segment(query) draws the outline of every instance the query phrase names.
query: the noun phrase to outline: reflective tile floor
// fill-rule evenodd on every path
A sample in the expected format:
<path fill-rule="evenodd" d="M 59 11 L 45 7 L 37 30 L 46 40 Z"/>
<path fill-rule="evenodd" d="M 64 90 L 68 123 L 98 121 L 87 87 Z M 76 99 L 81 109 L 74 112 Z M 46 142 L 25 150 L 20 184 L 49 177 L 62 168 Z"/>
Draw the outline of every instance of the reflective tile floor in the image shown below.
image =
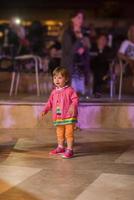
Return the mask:
<path fill-rule="evenodd" d="M 45 130 L 41 129 L 0 129 L 0 200 L 133 200 L 134 198 L 134 129 L 103 129 L 79 130 L 75 132 L 75 149 L 74 147 L 75 154 L 74 158 L 66 160 L 61 158 L 61 156 L 49 156 L 49 151 L 56 146 L 55 131 L 54 129 L 49 129 Z"/>

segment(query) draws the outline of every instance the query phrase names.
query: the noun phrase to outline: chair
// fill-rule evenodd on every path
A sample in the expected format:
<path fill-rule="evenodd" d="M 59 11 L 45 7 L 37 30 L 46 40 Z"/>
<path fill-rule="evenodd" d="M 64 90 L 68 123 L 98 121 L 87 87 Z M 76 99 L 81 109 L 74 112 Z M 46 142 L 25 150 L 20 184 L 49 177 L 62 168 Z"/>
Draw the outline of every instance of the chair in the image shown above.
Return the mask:
<path fill-rule="evenodd" d="M 121 100 L 122 96 L 122 92 L 123 78 L 123 74 L 125 70 L 126 66 L 127 68 L 128 63 L 125 61 L 121 59 L 119 59 L 120 70 L 120 74 L 119 85 L 119 89 L 118 100 Z"/>
<path fill-rule="evenodd" d="M 11 77 L 12 75 L 11 81 L 9 93 L 9 96 L 11 96 L 11 92 L 14 84 L 15 78 L 15 72 L 16 74 L 14 66 L 14 61 L 12 57 L 7 55 L 1 55 L 0 58 L 0 72 L 11 72 L 12 73 Z"/>
<path fill-rule="evenodd" d="M 14 88 L 15 79 L 16 77 L 15 93 L 16 96 L 18 92 L 19 83 L 20 79 L 20 75 L 23 70 L 22 65 L 21 67 L 22 63 L 22 62 L 26 61 L 31 60 L 34 62 L 35 74 L 36 83 L 37 91 L 37 96 L 40 96 L 39 78 L 39 69 L 41 69 L 42 65 L 41 58 L 39 56 L 28 54 L 30 55 L 23 55 L 17 56 L 14 58 L 14 62 L 16 67 L 15 66 L 16 71 L 15 72 L 12 76 L 13 76 L 12 79 L 10 91 L 10 96 L 12 96 Z"/>
<path fill-rule="evenodd" d="M 116 58 L 112 60 L 109 66 L 110 81 L 110 98 L 113 98 L 115 94 L 115 88 L 116 76 L 114 66 L 115 68 Z"/>
<path fill-rule="evenodd" d="M 129 64 L 125 61 L 116 57 L 115 60 L 114 58 L 111 64 L 110 71 L 110 78 L 111 76 L 110 81 L 110 96 L 112 99 L 115 93 L 116 77 L 117 76 L 115 72 L 115 68 L 116 64 L 119 64 L 120 71 L 119 76 L 119 83 L 118 96 L 118 100 L 121 100 L 122 96 L 122 91 L 123 79 L 123 75 L 125 72 L 125 70 L 128 65 Z"/>

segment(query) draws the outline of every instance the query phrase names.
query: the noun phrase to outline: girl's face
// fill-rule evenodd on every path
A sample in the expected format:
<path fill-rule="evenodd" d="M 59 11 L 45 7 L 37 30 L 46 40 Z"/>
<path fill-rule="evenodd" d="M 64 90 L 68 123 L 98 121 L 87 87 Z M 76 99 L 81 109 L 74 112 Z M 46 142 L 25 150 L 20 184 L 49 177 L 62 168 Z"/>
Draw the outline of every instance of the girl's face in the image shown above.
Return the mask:
<path fill-rule="evenodd" d="M 81 27 L 83 24 L 84 18 L 82 13 L 79 13 L 74 17 L 72 19 L 73 26 L 76 26 Z"/>
<path fill-rule="evenodd" d="M 56 87 L 60 88 L 64 87 L 67 81 L 64 76 L 63 76 L 59 73 L 60 74 L 57 74 L 53 77 L 53 81 Z"/>

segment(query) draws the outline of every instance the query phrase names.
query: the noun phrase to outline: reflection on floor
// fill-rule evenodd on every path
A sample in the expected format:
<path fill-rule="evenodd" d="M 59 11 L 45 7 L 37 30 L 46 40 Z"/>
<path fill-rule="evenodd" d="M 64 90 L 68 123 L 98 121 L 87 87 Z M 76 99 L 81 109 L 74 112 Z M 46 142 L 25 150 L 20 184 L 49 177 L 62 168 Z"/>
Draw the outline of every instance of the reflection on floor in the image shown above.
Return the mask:
<path fill-rule="evenodd" d="M 62 159 L 61 156 L 49 156 L 49 151 L 56 146 L 56 142 L 54 129 L 49 129 L 45 130 L 41 129 L 0 129 L 0 200 L 77 200 L 134 200 L 134 136 L 133 129 L 104 129 L 78 130 L 75 134 L 76 139 L 75 144 L 75 157 L 68 160 Z"/>

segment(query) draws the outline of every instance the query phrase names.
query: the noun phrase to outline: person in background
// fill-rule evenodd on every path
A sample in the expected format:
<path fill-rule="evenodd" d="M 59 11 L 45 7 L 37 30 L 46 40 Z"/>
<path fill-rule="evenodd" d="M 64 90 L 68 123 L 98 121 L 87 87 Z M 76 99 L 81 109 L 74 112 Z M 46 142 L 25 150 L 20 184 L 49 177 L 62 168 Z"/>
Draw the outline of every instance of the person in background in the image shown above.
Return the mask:
<path fill-rule="evenodd" d="M 106 81 L 109 70 L 109 65 L 111 58 L 111 50 L 109 46 L 108 48 L 108 39 L 106 35 L 104 34 L 100 34 L 97 39 L 96 41 L 96 45 L 94 46 L 90 49 L 90 53 L 91 57 L 90 56 L 91 61 L 90 62 L 91 68 L 93 75 L 94 79 L 93 86 L 93 92 L 96 98 L 97 98 L 101 97 L 102 91 L 102 87 L 105 82 Z"/>
<path fill-rule="evenodd" d="M 3 42 L 3 46 L 2 44 L 3 49 L 2 50 L 4 55 L 9 56 L 15 57 L 16 56 L 22 54 L 27 53 L 29 48 L 29 41 L 28 41 L 26 33 L 25 28 L 21 23 L 20 19 L 12 17 L 10 21 L 9 26 L 5 26 L 4 33 Z"/>
<path fill-rule="evenodd" d="M 37 21 L 33 21 L 29 29 L 28 38 L 30 42 L 30 49 L 31 53 L 36 55 L 43 56 L 44 56 L 44 48 L 45 44 L 43 43 L 45 43 L 44 38 L 45 33 L 46 35 L 46 31 L 45 29 L 41 23 L 42 22 L 35 20 Z"/>
<path fill-rule="evenodd" d="M 89 36 L 88 38 L 86 34 L 85 36 L 84 20 L 85 16 L 83 11 L 79 10 L 79 11 L 74 12 L 72 16 L 71 17 L 69 26 L 65 29 L 63 35 L 61 43 L 62 47 L 62 52 L 61 65 L 65 66 L 69 71 L 70 74 L 72 78 L 72 85 L 77 92 L 83 95 L 87 92 L 86 89 L 89 90 L 85 87 L 88 87 L 89 73 Z"/>
<path fill-rule="evenodd" d="M 75 125 L 77 121 L 78 97 L 76 93 L 73 88 L 69 86 L 69 74 L 66 68 L 61 67 L 57 67 L 53 72 L 53 82 L 56 88 L 53 90 L 45 107 L 42 113 L 41 112 L 41 116 L 44 116 L 48 111 L 52 109 L 53 119 L 54 124 L 56 127 L 57 138 L 58 144 L 57 148 L 51 151 L 49 155 L 57 155 L 62 154 L 63 159 L 64 158 L 72 158 L 74 154 L 73 150 L 74 138 L 74 131 Z M 64 146 L 65 138 L 67 143 L 67 148 L 64 147 Z"/>
<path fill-rule="evenodd" d="M 60 66 L 61 58 L 61 46 L 60 42 L 56 41 L 57 42 L 53 42 L 55 43 L 51 45 L 48 50 L 48 57 L 49 61 L 48 66 L 48 71 L 51 75 L 53 74 L 53 70 L 58 67 Z"/>
<path fill-rule="evenodd" d="M 132 25 L 129 27 L 128 34 L 128 39 L 127 39 L 122 42 L 120 47 L 118 51 L 118 57 L 123 60 L 127 63 L 128 63 L 128 69 L 129 67 L 133 76 L 133 81 L 132 85 L 134 86 L 134 25 Z"/>

